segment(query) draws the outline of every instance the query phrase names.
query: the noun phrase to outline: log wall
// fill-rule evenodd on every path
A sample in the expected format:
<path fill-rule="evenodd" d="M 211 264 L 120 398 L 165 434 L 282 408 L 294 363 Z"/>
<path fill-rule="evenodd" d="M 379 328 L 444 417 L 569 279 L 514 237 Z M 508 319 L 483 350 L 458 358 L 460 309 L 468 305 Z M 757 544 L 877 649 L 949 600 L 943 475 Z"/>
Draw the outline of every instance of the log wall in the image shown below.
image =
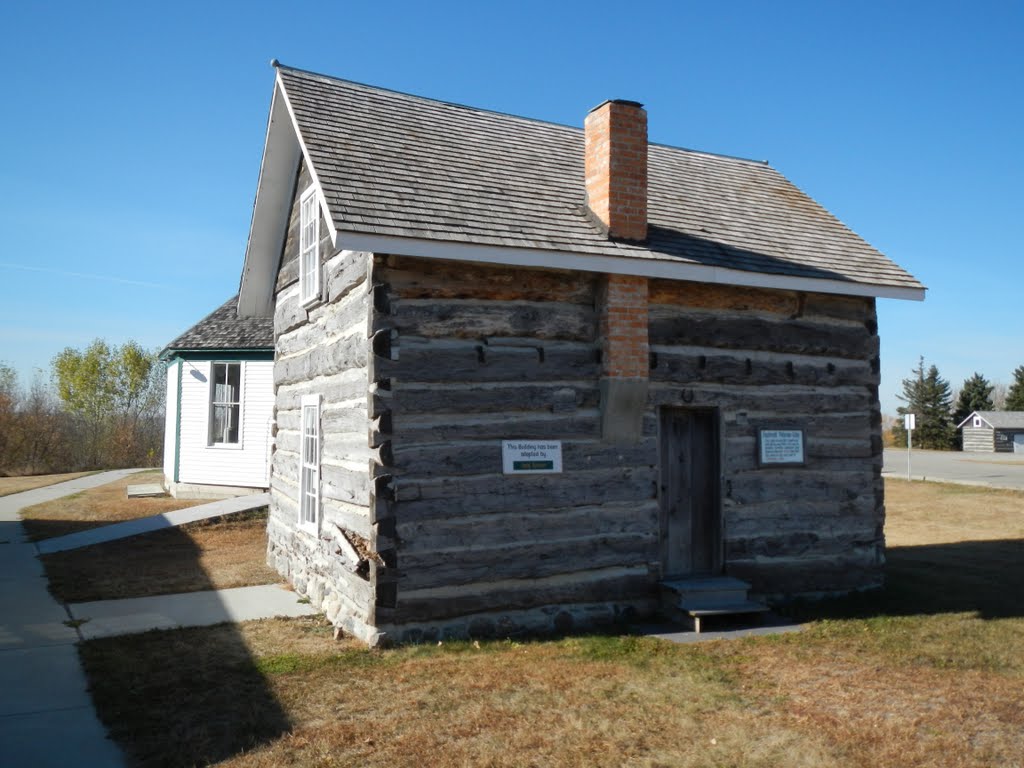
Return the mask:
<path fill-rule="evenodd" d="M 995 429 L 986 426 L 980 427 L 964 426 L 962 430 L 963 452 L 984 452 L 989 453 L 997 451 L 998 449 L 995 443 Z"/>
<path fill-rule="evenodd" d="M 327 258 L 332 251 L 326 224 L 321 220 L 322 301 L 307 309 L 299 304 L 297 267 L 298 239 L 298 198 L 310 180 L 304 167 L 299 170 L 289 231 L 278 276 L 275 309 L 275 446 L 271 467 L 271 505 L 268 526 L 268 561 L 337 626 L 373 645 L 377 640 L 371 540 L 369 462 L 374 458 L 367 441 L 368 341 L 367 319 L 370 303 L 370 254 L 345 250 Z M 321 523 L 319 537 L 298 528 L 301 398 L 309 393 L 321 396 Z"/>
<path fill-rule="evenodd" d="M 394 604 L 388 619 L 388 632 L 401 641 L 456 635 L 505 635 L 608 623 L 654 610 L 658 572 L 657 438 L 651 433 L 633 446 L 602 443 L 599 404 L 601 349 L 595 305 L 599 275 L 483 266 L 395 257 L 377 257 L 375 311 L 374 377 L 389 388 L 377 401 L 384 428 L 377 441 L 387 443 L 390 466 L 381 488 L 393 517 Z M 503 475 L 500 440 L 549 438 L 563 441 L 563 474 Z"/>
<path fill-rule="evenodd" d="M 394 520 L 395 602 L 388 614 L 391 633 L 416 638 L 427 632 L 507 632 L 515 622 L 533 628 L 608 620 L 652 609 L 660 567 L 658 508 L 658 413 L 661 406 L 718 409 L 722 431 L 722 496 L 726 570 L 766 594 L 834 592 L 880 584 L 884 548 L 877 324 L 873 300 L 651 280 L 649 287 L 650 389 L 642 439 L 626 447 L 601 442 L 599 404 L 600 347 L 596 275 L 443 263 L 399 257 L 377 258 L 376 334 L 388 347 L 372 358 L 373 375 L 388 385 L 387 399 L 378 399 L 386 424 L 389 508 Z M 562 439 L 564 472 L 557 475 L 507 476 L 501 473 L 500 439 Z M 802 468 L 759 468 L 756 461 L 757 429 L 782 426 L 805 429 L 807 462 Z"/>
<path fill-rule="evenodd" d="M 874 300 L 868 299 L 652 280 L 650 286 L 650 331 L 651 361 L 649 405 L 718 409 L 722 427 L 722 508 L 725 572 L 748 581 L 762 594 L 830 593 L 879 585 L 884 561 L 881 415 L 878 401 L 879 345 Z M 757 430 L 776 427 L 804 429 L 806 465 L 782 468 L 757 466 Z"/>
<path fill-rule="evenodd" d="M 285 260 L 278 282 L 276 383 L 278 439 L 274 462 L 270 560 L 340 626 L 371 642 L 383 635 L 397 641 L 568 629 L 648 614 L 656 610 L 661 557 L 659 519 L 659 412 L 662 407 L 715 408 L 721 427 L 721 490 L 725 568 L 764 594 L 828 593 L 879 585 L 884 554 L 877 319 L 873 300 L 654 280 L 649 283 L 649 394 L 640 440 L 624 445 L 602 442 L 600 411 L 601 345 L 596 274 L 489 266 L 392 256 L 340 253 L 325 262 L 324 302 L 307 313 L 297 305 L 297 286 Z M 318 541 L 296 530 L 299 402 L 303 393 L 322 394 L 324 532 Z M 561 439 L 564 471 L 560 474 L 502 475 L 501 439 Z M 807 462 L 803 467 L 765 468 L 756 463 L 758 429 L 803 428 Z"/>

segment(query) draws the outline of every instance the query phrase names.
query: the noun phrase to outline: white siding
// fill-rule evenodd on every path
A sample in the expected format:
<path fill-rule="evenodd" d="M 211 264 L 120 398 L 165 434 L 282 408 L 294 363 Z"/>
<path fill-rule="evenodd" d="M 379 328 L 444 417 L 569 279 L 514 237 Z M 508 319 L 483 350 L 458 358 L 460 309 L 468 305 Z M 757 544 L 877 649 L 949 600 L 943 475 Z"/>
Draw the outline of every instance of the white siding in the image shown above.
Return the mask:
<path fill-rule="evenodd" d="M 210 408 L 211 361 L 192 361 L 183 362 L 181 413 L 181 433 L 179 479 L 181 483 L 268 488 L 268 465 L 271 421 L 274 416 L 273 361 L 246 361 L 242 363 L 241 441 L 238 446 L 211 447 L 208 443 Z"/>
<path fill-rule="evenodd" d="M 178 361 L 167 367 L 167 385 L 165 427 L 163 461 L 163 467 L 165 483 L 170 483 L 174 481 L 175 452 L 176 440 L 176 431 L 178 414 L 177 409 L 177 398 L 178 366 L 182 364 Z"/>

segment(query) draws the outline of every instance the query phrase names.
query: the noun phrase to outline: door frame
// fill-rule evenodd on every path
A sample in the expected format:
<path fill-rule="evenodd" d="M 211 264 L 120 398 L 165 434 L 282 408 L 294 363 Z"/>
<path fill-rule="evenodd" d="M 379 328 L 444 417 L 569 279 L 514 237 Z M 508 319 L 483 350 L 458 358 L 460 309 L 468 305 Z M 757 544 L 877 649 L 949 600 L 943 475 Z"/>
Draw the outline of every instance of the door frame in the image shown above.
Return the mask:
<path fill-rule="evenodd" d="M 668 512 L 667 507 L 666 446 L 664 428 L 666 421 L 673 413 L 706 414 L 710 416 L 712 448 L 716 471 L 712 488 L 713 498 L 712 504 L 715 520 L 714 533 L 716 539 L 711 546 L 713 562 L 710 575 L 721 575 L 725 568 L 725 525 L 722 498 L 724 457 L 723 420 L 721 409 L 714 407 L 694 407 L 669 405 L 658 408 L 658 473 L 659 571 L 662 578 L 698 576 L 694 573 L 671 573 L 667 571 Z"/>

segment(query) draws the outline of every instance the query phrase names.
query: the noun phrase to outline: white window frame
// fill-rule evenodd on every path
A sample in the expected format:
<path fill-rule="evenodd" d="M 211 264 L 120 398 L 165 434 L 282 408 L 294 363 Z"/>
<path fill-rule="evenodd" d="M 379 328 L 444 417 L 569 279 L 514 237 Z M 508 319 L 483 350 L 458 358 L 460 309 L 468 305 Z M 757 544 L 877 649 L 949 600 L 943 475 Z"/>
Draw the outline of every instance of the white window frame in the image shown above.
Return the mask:
<path fill-rule="evenodd" d="M 973 427 L 978 428 L 982 427 L 982 418 L 978 416 L 975 416 L 973 420 Z"/>
<path fill-rule="evenodd" d="M 299 431 L 300 439 L 298 528 L 318 536 L 321 518 L 320 499 L 320 476 L 322 437 L 320 421 L 321 401 L 320 395 L 305 395 L 301 399 Z"/>
<path fill-rule="evenodd" d="M 311 185 L 302 194 L 300 199 L 299 246 L 298 264 L 300 292 L 300 302 L 304 307 L 320 301 L 321 285 L 321 271 L 319 255 L 320 229 L 320 210 L 315 185 Z"/>
<path fill-rule="evenodd" d="M 244 400 L 245 362 L 241 361 L 222 360 L 220 361 L 211 361 L 209 373 L 207 438 L 207 447 L 222 449 L 240 450 L 243 446 Z M 212 431 L 214 424 L 214 413 L 216 405 L 234 404 L 234 401 L 224 401 L 219 403 L 215 400 L 216 394 L 216 369 L 218 365 L 228 366 L 237 365 L 239 370 L 239 383 L 237 396 L 238 412 L 238 442 L 223 442 L 215 440 Z"/>

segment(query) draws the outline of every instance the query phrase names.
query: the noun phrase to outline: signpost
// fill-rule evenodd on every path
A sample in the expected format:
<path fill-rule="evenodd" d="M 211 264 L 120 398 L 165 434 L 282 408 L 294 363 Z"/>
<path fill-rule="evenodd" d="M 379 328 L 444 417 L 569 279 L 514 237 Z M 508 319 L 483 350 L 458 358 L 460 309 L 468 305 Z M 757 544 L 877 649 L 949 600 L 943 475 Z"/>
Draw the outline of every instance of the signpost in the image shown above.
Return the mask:
<path fill-rule="evenodd" d="M 904 416 L 905 424 L 905 429 L 907 436 L 907 478 L 909 482 L 911 479 L 911 456 L 912 432 L 915 428 L 916 424 L 916 417 L 914 413 L 909 413 Z"/>

